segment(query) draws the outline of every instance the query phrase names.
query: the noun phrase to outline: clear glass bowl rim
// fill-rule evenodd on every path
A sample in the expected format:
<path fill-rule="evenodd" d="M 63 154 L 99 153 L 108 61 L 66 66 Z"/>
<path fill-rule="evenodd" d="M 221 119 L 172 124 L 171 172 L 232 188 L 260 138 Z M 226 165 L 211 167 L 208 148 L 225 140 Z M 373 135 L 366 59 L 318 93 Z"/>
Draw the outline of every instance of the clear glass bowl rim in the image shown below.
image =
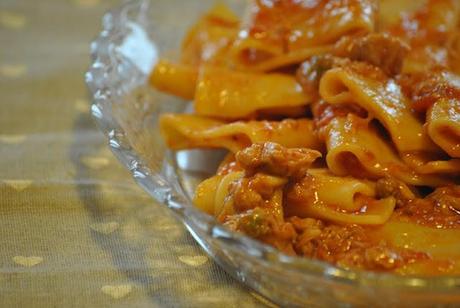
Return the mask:
<path fill-rule="evenodd" d="M 106 46 L 116 36 L 119 40 L 120 32 L 123 28 L 128 12 L 137 12 L 141 21 L 146 22 L 142 11 L 147 9 L 150 5 L 150 0 L 129 0 L 106 13 L 103 18 L 103 28 L 99 35 L 91 44 L 91 52 L 92 58 L 90 66 L 85 75 L 86 82 L 92 100 L 91 109 L 93 117 L 101 130 L 107 138 L 108 143 L 113 153 L 130 172 L 137 183 L 153 196 L 156 201 L 169 207 L 184 224 L 189 225 L 198 220 L 205 226 L 211 236 L 224 240 L 226 244 L 238 249 L 251 246 L 252 257 L 262 258 L 266 261 L 283 266 L 288 271 L 301 272 L 310 276 L 325 277 L 339 283 L 355 286 L 364 286 L 374 288 L 380 288 L 389 286 L 408 289 L 421 292 L 426 291 L 443 293 L 460 292 L 460 276 L 439 276 L 435 277 L 415 276 L 403 276 L 394 274 L 352 270 L 340 268 L 325 262 L 305 258 L 288 256 L 266 245 L 241 234 L 229 231 L 212 218 L 193 207 L 188 199 L 175 190 L 162 175 L 149 169 L 145 163 L 132 148 L 124 137 L 125 133 L 111 112 L 111 105 L 117 98 L 112 101 L 103 95 L 107 88 L 118 86 L 114 84 L 110 84 L 110 80 L 101 80 L 97 78 L 114 68 L 107 64 L 114 65 L 112 50 L 100 50 L 100 46 Z"/>

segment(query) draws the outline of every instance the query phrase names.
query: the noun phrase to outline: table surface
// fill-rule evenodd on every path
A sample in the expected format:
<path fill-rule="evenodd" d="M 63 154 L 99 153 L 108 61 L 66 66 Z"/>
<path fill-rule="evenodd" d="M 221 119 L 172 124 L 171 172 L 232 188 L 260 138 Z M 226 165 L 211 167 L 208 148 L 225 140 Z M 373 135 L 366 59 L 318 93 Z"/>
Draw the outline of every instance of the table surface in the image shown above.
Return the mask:
<path fill-rule="evenodd" d="M 89 113 L 89 104 L 84 81 L 84 73 L 89 64 L 89 43 L 99 33 L 102 14 L 119 1 L 101 0 L 0 0 L 0 258 L 0 307 L 32 306 L 37 307 L 110 307 L 114 306 L 151 307 L 243 307 L 274 306 L 230 277 L 214 263 L 194 241 L 181 224 L 173 218 L 167 210 L 158 205 L 134 183 L 129 174 L 111 154 L 101 133 L 97 130 Z"/>

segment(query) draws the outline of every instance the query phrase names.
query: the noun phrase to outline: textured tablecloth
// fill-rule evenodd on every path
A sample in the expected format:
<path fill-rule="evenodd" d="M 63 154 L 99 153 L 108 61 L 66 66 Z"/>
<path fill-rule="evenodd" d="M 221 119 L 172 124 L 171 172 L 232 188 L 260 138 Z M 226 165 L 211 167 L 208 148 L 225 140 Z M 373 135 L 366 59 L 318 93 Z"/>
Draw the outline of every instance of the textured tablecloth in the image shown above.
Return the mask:
<path fill-rule="evenodd" d="M 118 3 L 106 0 L 0 0 L 0 306 L 5 307 L 109 307 L 113 306 L 152 307 L 248 307 L 272 305 L 231 278 L 209 259 L 180 223 L 139 188 L 110 152 L 101 133 L 96 129 L 88 111 L 87 95 L 83 75 L 89 63 L 89 43 L 100 29 L 100 22 L 103 12 Z"/>

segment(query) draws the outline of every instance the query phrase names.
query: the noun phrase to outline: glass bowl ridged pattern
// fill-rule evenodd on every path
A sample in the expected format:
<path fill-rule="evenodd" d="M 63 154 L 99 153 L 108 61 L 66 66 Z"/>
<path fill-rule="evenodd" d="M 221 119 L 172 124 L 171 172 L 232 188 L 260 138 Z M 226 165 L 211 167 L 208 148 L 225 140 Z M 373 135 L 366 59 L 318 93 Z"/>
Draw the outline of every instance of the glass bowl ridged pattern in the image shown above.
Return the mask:
<path fill-rule="evenodd" d="M 187 103 L 155 91 L 147 83 L 149 72 L 160 54 L 175 57 L 174 50 L 178 50 L 181 40 L 187 29 L 214 2 L 201 0 L 187 1 L 174 0 L 128 1 L 103 16 L 103 28 L 96 40 L 91 44 L 92 61 L 85 78 L 92 100 L 91 112 L 98 125 L 107 138 L 109 147 L 122 164 L 130 171 L 136 182 L 158 202 L 168 207 L 183 223 L 203 249 L 227 272 L 274 302 L 283 306 L 368 306 L 377 307 L 398 306 L 402 307 L 411 306 L 423 307 L 460 305 L 460 277 L 406 277 L 389 274 L 346 270 L 320 261 L 287 256 L 266 245 L 240 234 L 232 232 L 219 224 L 216 220 L 194 208 L 191 202 L 191 196 L 197 183 L 209 174 L 209 167 L 215 163 L 217 154 L 207 151 L 189 151 L 174 153 L 165 148 L 157 127 L 159 116 L 165 112 L 183 112 L 187 107 Z M 234 9 L 241 12 L 246 2 L 241 0 L 226 1 Z"/>

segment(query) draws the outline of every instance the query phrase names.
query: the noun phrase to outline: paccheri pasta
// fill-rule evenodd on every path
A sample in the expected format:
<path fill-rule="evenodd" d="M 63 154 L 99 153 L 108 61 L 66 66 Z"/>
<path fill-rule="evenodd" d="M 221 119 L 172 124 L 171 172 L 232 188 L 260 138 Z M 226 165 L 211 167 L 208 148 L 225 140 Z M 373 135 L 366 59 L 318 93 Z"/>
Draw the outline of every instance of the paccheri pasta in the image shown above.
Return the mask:
<path fill-rule="evenodd" d="M 163 114 L 160 120 L 160 130 L 168 146 L 174 150 L 198 148 L 222 148 L 230 151 L 214 175 L 197 186 L 194 199 L 195 205 L 233 230 L 244 233 L 279 249 L 287 254 L 315 258 L 349 268 L 425 275 L 460 274 L 460 87 L 459 64 L 460 3 L 456 0 L 426 0 L 416 5 L 408 0 L 408 10 L 395 19 L 394 0 L 256 0 L 251 2 L 242 20 L 223 4 L 216 5 L 191 27 L 183 42 L 179 61 L 160 60 L 152 72 L 149 82 L 158 90 L 193 101 L 193 114 Z M 398 10 L 405 1 L 398 1 Z"/>

